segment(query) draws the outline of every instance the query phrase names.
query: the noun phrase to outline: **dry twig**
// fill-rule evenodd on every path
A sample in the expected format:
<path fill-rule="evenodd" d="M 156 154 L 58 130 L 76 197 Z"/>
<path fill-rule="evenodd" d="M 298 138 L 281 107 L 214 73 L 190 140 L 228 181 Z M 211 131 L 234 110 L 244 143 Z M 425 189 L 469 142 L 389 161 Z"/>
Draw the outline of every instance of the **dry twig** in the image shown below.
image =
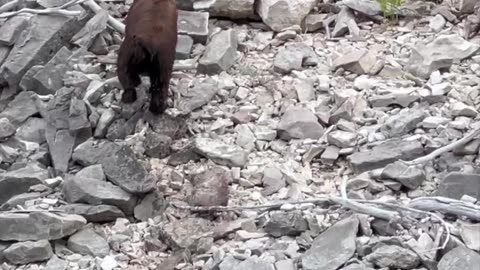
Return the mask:
<path fill-rule="evenodd" d="M 65 10 L 70 7 L 81 3 L 86 0 L 71 0 L 66 3 L 60 6 L 56 7 L 48 8 L 40 10 L 34 9 L 24 8 L 17 11 L 11 12 L 5 12 L 0 15 L 0 18 L 8 18 L 22 13 L 26 13 L 44 15 L 50 15 L 73 16 L 79 16 L 81 13 L 81 11 L 77 11 Z M 15 1 L 11 1 L 0 8 L 0 14 L 3 10 L 4 8 L 8 10 L 15 8 L 18 3 Z"/>
<path fill-rule="evenodd" d="M 336 20 L 337 16 L 338 15 L 333 15 L 327 18 L 328 19 L 323 20 L 323 24 L 325 29 L 326 37 L 327 40 L 330 40 L 331 38 L 330 28 L 329 25 Z"/>
<path fill-rule="evenodd" d="M 421 165 L 433 160 L 437 157 L 445 153 L 453 150 L 456 148 L 464 145 L 471 141 L 474 138 L 480 134 L 480 127 L 477 128 L 473 130 L 462 138 L 438 149 L 425 156 L 423 156 L 414 160 L 410 161 L 404 161 L 408 166 Z"/>
<path fill-rule="evenodd" d="M 108 22 L 111 27 L 116 31 L 123 35 L 125 34 L 125 25 L 110 15 L 108 17 Z M 83 4 L 92 10 L 93 12 L 98 13 L 103 9 L 93 0 L 86 0 Z"/>
<path fill-rule="evenodd" d="M 20 2 L 20 0 L 13 0 L 6 3 L 0 7 L 0 14 L 4 12 L 6 12 L 15 9 Z"/>
<path fill-rule="evenodd" d="M 355 212 L 357 212 L 370 215 L 380 219 L 387 220 L 390 222 L 396 222 L 400 220 L 400 216 L 395 212 L 390 211 L 374 207 L 368 207 L 359 203 L 356 201 L 348 199 L 347 192 L 347 185 L 348 179 L 347 177 L 343 177 L 340 188 L 341 190 L 341 198 L 332 198 L 333 201 Z"/>
<path fill-rule="evenodd" d="M 432 217 L 441 223 L 445 229 L 446 234 L 446 238 L 441 248 L 442 249 L 444 249 L 448 243 L 450 238 L 450 231 L 447 223 L 439 216 L 437 214 L 426 211 L 409 206 L 405 206 L 396 204 L 389 203 L 376 201 L 362 200 L 361 202 L 368 204 L 380 205 L 391 208 L 395 209 L 399 209 L 405 211 L 421 214 Z"/>
<path fill-rule="evenodd" d="M 48 8 L 40 10 L 38 9 L 34 9 L 24 8 L 20 10 L 12 12 L 6 12 L 13 9 L 19 4 L 19 0 L 15 0 L 10 2 L 9 2 L 0 7 L 0 18 L 7 18 L 23 13 L 27 13 L 43 15 L 48 15 L 75 16 L 79 16 L 81 13 L 81 11 L 76 11 L 66 10 L 66 8 L 82 3 L 94 12 L 98 13 L 103 10 L 94 0 L 72 0 L 58 7 Z M 125 34 L 125 25 L 116 19 L 109 15 L 108 20 L 109 25 L 116 31 L 122 34 Z"/>
<path fill-rule="evenodd" d="M 463 216 L 475 221 L 480 221 L 480 206 L 471 203 L 453 199 L 444 197 L 421 197 L 413 200 L 409 202 L 408 207 L 419 209 L 425 211 L 437 211 L 444 214 L 459 216 Z"/>
<path fill-rule="evenodd" d="M 22 9 L 17 11 L 11 12 L 7 12 L 0 14 L 0 18 L 8 18 L 22 13 L 26 13 L 42 15 L 52 15 L 71 16 L 78 16 L 82 13 L 79 11 L 71 11 L 63 9 L 53 8 L 49 8 L 41 10 L 25 8 Z"/>
<path fill-rule="evenodd" d="M 345 197 L 324 197 L 320 199 L 289 202 L 251 206 L 214 206 L 210 207 L 192 206 L 188 206 L 173 204 L 174 207 L 179 209 L 192 211 L 193 212 L 222 212 L 231 211 L 254 210 L 278 210 L 284 205 L 291 204 L 289 205 L 311 204 L 318 205 L 331 202 L 341 205 L 355 212 L 366 214 L 374 217 L 396 223 L 401 221 L 400 211 L 410 212 L 424 215 L 436 220 L 441 223 L 443 229 L 439 234 L 443 235 L 444 232 L 446 236 L 443 243 L 440 247 L 430 250 L 444 249 L 450 240 L 450 230 L 448 224 L 439 215 L 420 209 L 423 204 L 410 203 L 409 206 L 406 206 L 383 202 L 366 200 L 353 200 L 346 198 L 346 192 L 343 187 L 346 187 L 346 183 L 342 183 L 342 194 L 345 194 Z M 477 216 L 472 216 L 480 219 L 480 207 L 470 205 L 471 210 L 478 208 Z M 377 207 L 373 207 L 373 205 L 386 207 L 394 210 L 388 210 Z M 433 208 L 430 210 L 436 211 L 439 206 Z M 442 200 L 446 198 L 437 198 L 437 200 Z M 432 199 L 430 198 L 419 198 L 422 199 Z M 465 213 L 465 208 L 461 213 Z M 460 202 L 455 200 L 453 201 Z"/>
<path fill-rule="evenodd" d="M 321 197 L 323 198 L 309 200 L 289 202 L 283 202 L 271 204 L 258 205 L 248 206 L 212 206 L 208 207 L 198 206 L 194 206 L 182 205 L 174 203 L 171 205 L 178 209 L 191 211 L 194 212 L 229 212 L 233 211 L 254 210 L 278 210 L 283 206 L 289 204 L 293 205 L 310 204 L 318 205 L 330 202 L 330 198 L 326 197 Z"/>
<path fill-rule="evenodd" d="M 4 213 L 13 214 L 27 214 L 37 212 L 51 213 L 62 214 L 67 214 L 64 210 L 58 209 L 47 210 L 39 209 L 18 209 L 16 210 L 0 211 L 0 214 Z"/>

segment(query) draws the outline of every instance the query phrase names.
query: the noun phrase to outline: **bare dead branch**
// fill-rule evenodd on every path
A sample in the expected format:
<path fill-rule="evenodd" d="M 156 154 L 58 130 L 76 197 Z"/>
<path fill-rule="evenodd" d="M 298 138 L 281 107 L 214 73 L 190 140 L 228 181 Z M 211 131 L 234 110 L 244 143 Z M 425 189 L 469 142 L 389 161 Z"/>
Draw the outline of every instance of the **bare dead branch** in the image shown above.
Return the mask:
<path fill-rule="evenodd" d="M 288 202 L 283 202 L 271 204 L 258 205 L 250 206 L 209 206 L 211 207 L 195 206 L 181 205 L 173 203 L 172 206 L 178 209 L 186 210 L 194 212 L 227 212 L 232 211 L 255 210 L 278 210 L 283 206 L 289 204 L 293 205 L 308 204 L 312 204 L 317 205 L 329 202 L 331 198 L 324 197 L 317 199 L 300 201 Z"/>
<path fill-rule="evenodd" d="M 400 222 L 401 218 L 400 211 L 411 212 L 428 216 L 441 223 L 443 229 L 439 231 L 440 237 L 444 232 L 446 236 L 442 245 L 435 248 L 429 251 L 444 249 L 450 240 L 450 230 L 448 225 L 443 218 L 436 214 L 428 211 L 442 211 L 447 204 L 446 211 L 452 214 L 454 213 L 471 218 L 474 220 L 480 220 L 480 207 L 472 204 L 446 198 L 439 197 L 419 198 L 412 201 L 407 206 L 377 201 L 365 200 L 354 200 L 337 197 L 324 197 L 320 199 L 308 200 L 251 206 L 213 206 L 209 207 L 193 206 L 188 206 L 176 204 L 172 204 L 175 208 L 195 212 L 220 212 L 231 211 L 254 210 L 278 210 L 284 205 L 291 204 L 289 205 L 311 204 L 318 205 L 330 202 L 335 203 L 356 212 L 368 215 L 391 222 Z M 385 207 L 393 210 L 388 210 L 373 206 L 373 205 Z M 342 193 L 346 194 L 343 187 L 347 184 L 342 182 Z M 441 204 L 434 204 L 431 200 L 441 202 Z"/>
<path fill-rule="evenodd" d="M 16 8 L 20 1 L 21 0 L 13 0 L 6 3 L 0 7 L 0 14 L 4 12 L 6 12 L 12 10 Z"/>
<path fill-rule="evenodd" d="M 462 138 L 447 145 L 440 148 L 425 156 L 416 159 L 411 161 L 404 161 L 408 166 L 421 165 L 433 160 L 437 157 L 445 153 L 453 150 L 456 148 L 464 145 L 471 141 L 474 138 L 480 134 L 480 127 L 478 128 L 473 130 Z"/>
<path fill-rule="evenodd" d="M 480 221 L 480 206 L 471 203 L 453 199 L 444 197 L 423 197 L 412 200 L 413 201 L 409 202 L 408 207 L 418 209 L 425 211 L 437 211 L 441 213 L 450 215 L 459 216 L 463 216 L 468 218 L 474 221 Z"/>
<path fill-rule="evenodd" d="M 441 217 L 434 213 L 429 212 L 424 210 L 418 209 L 414 207 L 395 204 L 377 201 L 362 200 L 361 202 L 369 204 L 381 205 L 387 207 L 394 209 L 398 209 L 415 213 L 421 214 L 432 217 L 441 223 L 445 229 L 446 234 L 446 238 L 442 246 L 442 249 L 444 249 L 448 243 L 450 238 L 450 230 L 447 223 Z"/>
<path fill-rule="evenodd" d="M 67 2 L 62 5 L 61 5 L 57 7 L 53 7 L 51 8 L 63 9 L 68 8 L 81 3 L 85 1 L 86 0 L 71 0 Z"/>
<path fill-rule="evenodd" d="M 125 25 L 116 19 L 109 15 L 108 20 L 109 25 L 116 31 L 123 35 L 125 34 Z M 86 0 L 83 4 L 89 8 L 95 13 L 98 13 L 103 10 L 102 9 L 94 0 Z"/>
<path fill-rule="evenodd" d="M 50 15 L 71 16 L 79 16 L 81 13 L 81 11 L 71 11 L 63 9 L 53 8 L 49 8 L 41 10 L 25 8 L 22 9 L 17 11 L 11 12 L 5 12 L 1 14 L 0 13 L 0 18 L 8 18 L 22 13 L 26 13 L 42 15 Z"/>
<path fill-rule="evenodd" d="M 343 176 L 342 181 L 340 186 L 341 198 L 331 198 L 331 200 L 343 206 L 344 207 L 356 212 L 369 215 L 380 219 L 387 220 L 390 222 L 396 222 L 400 220 L 400 216 L 395 212 L 382 209 L 375 207 L 371 207 L 363 205 L 356 201 L 348 199 L 347 192 L 347 186 L 348 178 Z"/>
<path fill-rule="evenodd" d="M 73 16 L 77 16 L 81 14 L 81 11 L 77 11 L 65 10 L 70 7 L 81 3 L 86 0 L 71 0 L 61 6 L 43 9 L 42 10 L 25 8 L 12 12 L 5 12 L 14 9 L 18 5 L 19 1 L 15 0 L 10 2 L 9 2 L 4 5 L 0 8 L 0 18 L 8 18 L 22 13 L 26 13 L 44 15 L 50 15 Z"/>
<path fill-rule="evenodd" d="M 369 206 L 364 205 L 354 200 L 339 198 L 331 198 L 331 200 L 355 212 L 365 214 L 381 219 L 386 220 L 390 222 L 397 222 L 401 219 L 398 213 L 393 211 L 385 210 L 380 208 Z"/>

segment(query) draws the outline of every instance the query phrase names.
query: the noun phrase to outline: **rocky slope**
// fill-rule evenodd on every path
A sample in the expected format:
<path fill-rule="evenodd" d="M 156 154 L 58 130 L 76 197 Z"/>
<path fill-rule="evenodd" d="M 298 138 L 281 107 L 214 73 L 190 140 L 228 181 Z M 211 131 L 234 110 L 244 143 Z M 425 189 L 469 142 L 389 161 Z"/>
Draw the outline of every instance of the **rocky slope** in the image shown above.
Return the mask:
<path fill-rule="evenodd" d="M 169 111 L 157 118 L 146 110 L 148 78 L 138 90 L 139 100 L 131 105 L 120 104 L 121 90 L 115 75 L 117 54 L 123 31 L 121 21 L 133 1 L 100 1 L 98 7 L 93 0 L 82 2 L 60 0 L 16 1 L 0 0 L 0 264 L 0 269 L 165 269 L 239 270 L 246 269 L 291 270 L 427 269 L 450 270 L 476 269 L 480 263 L 480 175 L 479 162 L 480 57 L 479 44 L 480 6 L 473 1 L 407 1 L 394 11 L 399 22 L 386 21 L 378 3 L 372 0 L 319 1 L 315 0 L 179 0 L 179 37 Z M 32 12 L 14 12 L 26 8 L 49 11 L 43 15 Z"/>

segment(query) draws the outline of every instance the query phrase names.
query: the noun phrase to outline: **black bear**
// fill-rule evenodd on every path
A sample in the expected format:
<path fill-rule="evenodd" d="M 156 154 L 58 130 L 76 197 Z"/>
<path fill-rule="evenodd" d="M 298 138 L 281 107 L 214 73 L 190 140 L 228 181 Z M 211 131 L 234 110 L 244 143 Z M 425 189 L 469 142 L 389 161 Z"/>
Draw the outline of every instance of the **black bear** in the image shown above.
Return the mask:
<path fill-rule="evenodd" d="M 137 99 L 136 88 L 141 82 L 140 75 L 149 75 L 151 84 L 150 88 L 151 98 L 149 110 L 154 114 L 161 114 L 166 110 L 169 85 L 174 62 L 177 40 L 177 9 L 175 0 L 135 0 L 127 15 L 126 22 L 125 36 L 119 50 L 117 65 L 117 74 L 120 82 L 124 89 L 122 97 L 122 102 L 127 103 L 132 103 Z"/>

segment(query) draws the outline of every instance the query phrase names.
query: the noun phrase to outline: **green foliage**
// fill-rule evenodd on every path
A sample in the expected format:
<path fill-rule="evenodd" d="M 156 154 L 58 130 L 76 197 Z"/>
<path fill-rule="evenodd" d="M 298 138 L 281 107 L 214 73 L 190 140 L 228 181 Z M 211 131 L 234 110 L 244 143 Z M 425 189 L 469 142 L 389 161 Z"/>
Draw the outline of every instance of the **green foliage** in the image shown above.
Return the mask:
<path fill-rule="evenodd" d="M 397 9 L 402 5 L 403 1 L 404 0 L 377 0 L 383 13 L 385 18 L 396 21 L 398 20 L 398 16 L 396 12 Z"/>

